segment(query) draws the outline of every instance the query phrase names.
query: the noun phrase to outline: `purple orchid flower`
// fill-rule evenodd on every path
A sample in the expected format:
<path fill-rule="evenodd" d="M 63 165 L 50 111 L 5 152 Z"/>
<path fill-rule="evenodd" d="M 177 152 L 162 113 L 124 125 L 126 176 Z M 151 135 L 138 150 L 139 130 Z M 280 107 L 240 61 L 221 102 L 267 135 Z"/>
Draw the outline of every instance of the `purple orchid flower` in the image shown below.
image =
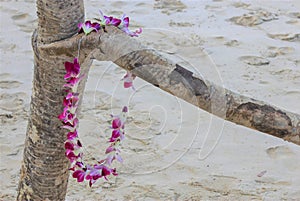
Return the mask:
<path fill-rule="evenodd" d="M 122 129 L 124 128 L 125 120 L 120 117 L 121 116 L 117 116 L 112 120 L 112 124 L 111 128 L 117 130 Z"/>
<path fill-rule="evenodd" d="M 63 106 L 66 107 L 70 107 L 68 108 L 72 107 L 77 108 L 78 105 L 79 95 L 78 93 L 69 92 L 65 98 L 64 98 L 63 102 Z"/>
<path fill-rule="evenodd" d="M 128 107 L 126 106 L 125 105 L 122 109 L 123 114 L 124 113 L 127 113 L 128 111 Z"/>
<path fill-rule="evenodd" d="M 115 18 L 111 16 L 107 16 L 103 15 L 102 11 L 100 9 L 99 11 L 101 18 L 101 24 L 102 26 L 109 25 L 110 25 L 118 27 L 121 23 L 122 22 L 121 19 Z"/>
<path fill-rule="evenodd" d="M 73 144 L 73 143 L 69 141 L 65 142 L 65 154 L 70 161 L 72 162 L 76 160 L 81 157 L 82 153 L 81 153 L 80 149 L 82 146 L 79 140 L 78 139 L 76 144 Z"/>
<path fill-rule="evenodd" d="M 124 31 L 126 33 L 132 37 L 135 36 L 137 36 L 142 33 L 142 29 L 140 27 L 138 30 L 134 31 L 135 32 L 129 30 L 129 17 L 126 17 L 125 13 L 122 18 L 122 21 L 120 29 Z"/>
<path fill-rule="evenodd" d="M 122 79 L 124 82 L 124 88 L 129 88 L 131 87 L 134 91 L 135 89 L 133 85 L 133 81 L 136 77 L 134 74 L 129 71 L 127 71 L 127 72 Z"/>
<path fill-rule="evenodd" d="M 75 118 L 71 124 L 70 122 L 64 123 L 65 124 L 61 127 L 64 128 L 72 132 L 73 132 L 77 129 L 79 121 L 78 122 L 78 118 Z"/>
<path fill-rule="evenodd" d="M 63 110 L 63 111 L 58 117 L 58 119 L 64 122 L 65 124 L 65 120 L 69 112 L 68 108 L 65 107 Z"/>
<path fill-rule="evenodd" d="M 74 171 L 75 171 L 76 167 L 80 168 L 81 169 L 86 170 L 87 169 L 83 163 L 84 162 L 74 161 L 73 161 L 70 168 L 68 169 Z"/>
<path fill-rule="evenodd" d="M 131 36 L 131 37 L 136 36 L 137 36 L 142 33 L 142 29 L 140 28 L 134 32 L 129 30 L 129 17 L 126 17 L 125 13 L 121 19 L 115 18 L 111 16 L 107 16 L 103 15 L 102 11 L 100 9 L 101 23 L 100 21 L 101 26 L 110 25 L 114 26 L 119 28 L 127 34 Z"/>
<path fill-rule="evenodd" d="M 87 174 L 85 179 L 88 180 L 89 180 L 89 186 L 92 187 L 92 186 L 96 181 L 98 179 L 102 177 L 102 166 L 94 165 L 94 167 L 93 168 L 89 168 L 91 169 L 87 172 L 89 173 Z"/>
<path fill-rule="evenodd" d="M 66 156 L 69 160 L 69 161 L 73 163 L 75 161 L 81 157 L 81 154 L 76 154 L 74 151 L 74 150 L 69 149 L 65 148 L 66 150 L 65 154 Z"/>
<path fill-rule="evenodd" d="M 115 18 L 111 16 L 107 17 L 109 16 L 104 16 L 103 15 L 104 19 L 106 25 L 110 25 L 118 27 L 121 23 L 121 19 Z"/>
<path fill-rule="evenodd" d="M 107 164 L 110 166 L 115 159 L 122 163 L 123 161 L 123 160 L 119 154 L 120 154 L 120 150 L 118 148 L 120 144 L 121 140 L 119 138 L 114 142 L 107 148 L 105 153 L 107 154 L 106 163 Z"/>
<path fill-rule="evenodd" d="M 66 143 L 65 141 L 65 149 L 67 150 L 74 151 L 75 147 L 74 149 L 74 144 L 71 142 L 67 141 Z"/>
<path fill-rule="evenodd" d="M 84 162 L 78 162 L 78 160 L 75 164 L 75 166 L 76 166 L 82 169 L 87 169 L 83 163 Z"/>
<path fill-rule="evenodd" d="M 103 177 L 107 180 L 108 180 L 107 177 L 108 176 L 111 174 L 116 176 L 117 175 L 116 170 L 108 167 L 104 165 L 94 165 L 94 167 L 88 167 L 88 169 L 85 174 L 86 175 L 85 178 L 87 180 L 89 180 L 89 186 L 91 187 L 96 181 L 98 179 L 102 177 Z M 80 171 L 79 175 L 81 173 Z M 75 176 L 77 176 L 76 174 Z"/>
<path fill-rule="evenodd" d="M 114 152 L 113 154 L 109 154 L 106 159 L 106 163 L 109 165 L 113 164 L 112 163 L 115 159 L 121 163 L 123 162 L 123 160 L 121 156 L 120 157 L 119 152 Z"/>
<path fill-rule="evenodd" d="M 76 114 L 75 114 L 71 112 L 70 112 L 69 108 L 65 107 L 63 111 L 58 117 L 65 125 L 68 125 L 75 126 L 75 123 L 73 122 L 78 121 L 77 116 L 76 118 Z"/>
<path fill-rule="evenodd" d="M 73 151 L 67 150 L 65 154 L 67 158 L 68 158 L 70 162 L 74 162 L 75 161 L 79 158 L 80 158 L 80 155 L 76 155 Z"/>
<path fill-rule="evenodd" d="M 112 153 L 110 152 L 117 151 L 117 149 L 113 146 L 111 146 L 113 145 L 109 146 L 106 150 L 105 154 Z"/>
<path fill-rule="evenodd" d="M 65 148 L 68 152 L 73 151 L 75 151 L 81 148 L 82 146 L 81 142 L 78 140 L 77 141 L 75 144 L 70 141 L 66 141 L 65 144 Z"/>
<path fill-rule="evenodd" d="M 114 129 L 112 132 L 111 138 L 116 139 L 120 137 L 121 133 L 121 131 L 117 129 Z"/>
<path fill-rule="evenodd" d="M 72 177 L 77 179 L 77 182 L 83 182 L 84 180 L 84 178 L 86 174 L 86 172 L 82 170 L 77 170 L 73 172 Z"/>
<path fill-rule="evenodd" d="M 122 126 L 122 122 L 120 118 L 118 117 L 114 119 L 113 119 L 112 123 L 112 127 L 113 129 L 117 129 L 121 127 Z"/>
<path fill-rule="evenodd" d="M 106 166 L 103 166 L 102 171 L 102 176 L 107 180 L 108 180 L 107 177 L 108 176 L 111 174 L 115 176 L 117 176 L 118 175 L 115 168 L 113 168 L 113 169 Z"/>
<path fill-rule="evenodd" d="M 72 89 L 72 91 L 76 91 L 79 83 L 83 78 L 85 76 L 83 75 L 81 76 L 77 78 L 78 77 L 73 77 L 68 80 L 67 83 L 63 85 L 64 87 Z"/>
<path fill-rule="evenodd" d="M 79 23 L 78 26 L 79 30 L 78 32 L 79 34 L 83 32 L 86 36 L 87 35 L 93 31 L 99 32 L 97 31 L 100 30 L 101 26 L 100 24 L 95 22 L 96 23 L 91 23 L 91 21 L 87 20 L 89 21 L 85 21 L 84 23 Z"/>
<path fill-rule="evenodd" d="M 77 89 L 78 84 L 82 79 L 84 76 L 85 75 L 79 76 L 80 72 L 80 66 L 77 58 L 74 58 L 74 59 L 73 63 L 69 62 L 65 62 L 65 67 L 66 73 L 64 77 L 65 81 L 66 79 L 66 84 L 64 84 L 64 87 L 70 88 L 74 93 Z"/>
<path fill-rule="evenodd" d="M 125 133 L 122 131 L 118 129 L 114 129 L 112 132 L 111 139 L 110 137 L 109 142 L 114 142 L 119 139 L 122 140 L 125 138 Z"/>
<path fill-rule="evenodd" d="M 78 62 L 78 58 L 74 58 L 74 59 L 73 63 L 69 62 L 65 62 L 65 67 L 66 73 L 64 77 L 65 80 L 70 79 L 72 77 L 77 77 L 79 75 L 80 71 L 80 66 Z"/>
<path fill-rule="evenodd" d="M 76 130 L 72 132 L 70 132 L 72 131 L 68 132 L 67 137 L 68 140 L 73 140 L 77 138 L 78 136 L 77 130 Z"/>
<path fill-rule="evenodd" d="M 115 118 L 112 120 L 112 124 L 111 128 L 116 129 L 124 129 L 124 125 L 127 117 L 127 112 L 128 110 L 126 106 L 124 108 L 123 106 L 122 113 L 119 115 L 110 115 Z"/>
<path fill-rule="evenodd" d="M 65 107 L 63 111 L 58 117 L 62 122 L 64 124 L 63 127 L 64 128 L 66 128 L 70 130 L 70 131 L 74 131 L 75 128 L 76 130 L 78 123 L 78 118 L 77 118 L 75 113 L 70 112 L 69 108 Z"/>
<path fill-rule="evenodd" d="M 125 107 L 123 107 L 122 112 L 120 115 L 110 115 L 115 118 L 112 120 L 112 124 L 111 128 L 113 129 L 112 132 L 111 136 L 109 140 L 109 142 L 116 142 L 118 140 L 123 140 L 125 135 L 124 129 L 127 116 L 128 109 L 125 105 Z"/>

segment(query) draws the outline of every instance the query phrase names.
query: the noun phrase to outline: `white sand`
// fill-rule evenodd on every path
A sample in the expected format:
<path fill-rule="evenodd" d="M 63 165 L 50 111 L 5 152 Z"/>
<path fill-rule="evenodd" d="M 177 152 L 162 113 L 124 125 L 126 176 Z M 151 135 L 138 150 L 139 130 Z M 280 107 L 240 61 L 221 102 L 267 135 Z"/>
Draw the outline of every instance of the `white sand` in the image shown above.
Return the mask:
<path fill-rule="evenodd" d="M 124 159 L 124 165 L 117 165 L 120 175 L 116 178 L 111 178 L 110 182 L 98 181 L 93 188 L 89 188 L 86 183 L 78 184 L 70 177 L 67 200 L 296 200 L 300 200 L 300 147 L 295 145 L 250 129 L 245 128 L 216 118 L 138 79 L 135 83 L 137 92 L 122 89 L 120 79 L 125 72 L 109 62 L 95 62 L 90 73 L 84 98 L 80 131 L 80 135 L 87 150 L 87 157 L 96 157 L 103 153 L 109 133 L 108 122 L 110 112 L 117 113 L 122 106 L 126 104 L 130 107 L 129 122 L 127 126 L 127 138 L 123 145 L 122 155 Z M 296 0 L 283 2 L 277 1 L 187 1 L 168 0 L 170 1 L 130 1 L 126 2 L 114 1 L 85 1 L 87 19 L 98 16 L 98 8 L 105 13 L 120 16 L 125 12 L 131 17 L 132 28 L 141 26 L 145 32 L 136 40 L 141 40 L 175 58 L 187 61 L 192 70 L 205 78 L 238 92 L 267 102 L 287 110 L 300 113 L 300 18 L 300 2 Z M 0 43 L 1 55 L 0 78 L 0 115 L 1 127 L 0 132 L 1 148 L 0 152 L 1 162 L 0 167 L 1 177 L 0 200 L 15 200 L 27 123 L 33 73 L 33 55 L 30 43 L 31 34 L 36 25 L 35 1 L 1 1 L 1 34 Z"/>

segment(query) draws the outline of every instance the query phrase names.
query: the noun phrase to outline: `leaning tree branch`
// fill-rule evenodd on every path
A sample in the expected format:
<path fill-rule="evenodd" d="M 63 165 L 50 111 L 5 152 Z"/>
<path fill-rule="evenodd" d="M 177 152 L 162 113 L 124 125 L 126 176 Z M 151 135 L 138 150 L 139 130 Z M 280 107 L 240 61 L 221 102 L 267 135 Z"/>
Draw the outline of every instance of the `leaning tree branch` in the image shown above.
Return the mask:
<path fill-rule="evenodd" d="M 76 56 L 77 52 L 78 43 L 81 42 L 80 57 L 80 61 L 95 59 L 102 61 L 107 60 L 111 61 L 157 87 L 198 107 L 206 111 L 224 119 L 283 139 L 296 144 L 300 146 L 300 115 L 280 109 L 267 103 L 244 96 L 222 87 L 200 77 L 185 68 L 184 66 L 164 57 L 157 51 L 146 47 L 133 38 L 129 37 L 115 27 L 107 27 L 106 32 L 100 31 L 97 33 L 93 33 L 87 36 L 77 35 L 63 41 L 41 46 L 39 51 L 54 57 L 61 56 L 71 57 L 71 55 Z"/>

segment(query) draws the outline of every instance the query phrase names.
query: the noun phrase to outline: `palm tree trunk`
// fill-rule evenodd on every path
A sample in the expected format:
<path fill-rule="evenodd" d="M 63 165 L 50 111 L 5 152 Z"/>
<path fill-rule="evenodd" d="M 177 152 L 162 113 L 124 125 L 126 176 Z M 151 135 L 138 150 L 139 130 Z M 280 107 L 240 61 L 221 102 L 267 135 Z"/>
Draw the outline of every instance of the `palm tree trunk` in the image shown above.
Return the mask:
<path fill-rule="evenodd" d="M 40 46 L 62 40 L 74 35 L 77 31 L 77 23 L 84 21 L 84 6 L 82 0 L 54 0 L 50 1 L 42 0 L 37 0 L 38 27 L 32 38 L 32 44 L 34 52 L 34 74 L 32 94 L 30 108 L 30 115 L 27 129 L 24 153 L 18 190 L 17 200 L 23 201 L 26 200 L 64 200 L 66 193 L 69 173 L 68 171 L 69 163 L 64 154 L 64 142 L 66 138 L 64 130 L 60 128 L 61 124 L 57 117 L 62 110 L 62 101 L 65 93 L 62 87 L 64 83 L 64 62 L 68 61 L 72 62 L 75 55 L 67 55 L 51 56 L 46 52 L 40 51 Z M 83 69 L 87 71 L 89 66 L 86 62 Z M 84 81 L 80 89 L 82 94 L 84 87 Z"/>

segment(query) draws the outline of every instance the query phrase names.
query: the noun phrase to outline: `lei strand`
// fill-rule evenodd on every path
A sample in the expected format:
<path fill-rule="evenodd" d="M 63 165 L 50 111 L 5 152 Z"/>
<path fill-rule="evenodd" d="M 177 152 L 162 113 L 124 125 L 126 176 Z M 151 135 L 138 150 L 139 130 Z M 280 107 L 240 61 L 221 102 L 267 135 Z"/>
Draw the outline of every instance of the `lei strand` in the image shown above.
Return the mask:
<path fill-rule="evenodd" d="M 64 98 L 63 103 L 64 108 L 62 113 L 58 117 L 61 121 L 63 125 L 62 127 L 68 130 L 67 139 L 65 142 L 65 154 L 71 164 L 69 170 L 73 172 L 72 174 L 73 178 L 76 178 L 78 182 L 82 182 L 85 180 L 89 181 L 90 188 L 99 178 L 103 178 L 107 180 L 107 176 L 111 175 L 118 176 L 116 169 L 111 167 L 113 161 L 116 160 L 122 163 L 123 160 L 120 155 L 120 146 L 125 137 L 125 125 L 128 108 L 124 106 L 120 115 L 111 115 L 112 119 L 111 126 L 112 131 L 111 136 L 108 140 L 109 145 L 105 151 L 106 158 L 98 161 L 96 164 L 90 165 L 85 163 L 83 159 L 83 147 L 78 135 L 78 125 L 79 121 L 77 117 L 77 113 L 79 98 L 79 94 L 77 90 L 78 85 L 85 75 L 80 75 L 80 65 L 77 57 L 75 57 L 73 63 L 66 61 L 64 65 L 65 65 L 66 74 L 63 76 L 66 83 L 62 86 L 66 89 L 67 94 Z M 86 35 L 94 31 L 98 32 L 102 28 L 105 32 L 105 26 L 107 25 L 116 26 L 130 36 L 137 36 L 142 32 L 141 28 L 133 32 L 128 29 L 129 25 L 129 17 L 124 16 L 120 19 L 109 16 L 104 16 L 100 10 L 101 18 L 100 23 L 96 22 L 86 21 L 78 25 L 79 30 L 78 33 L 83 33 Z M 128 71 L 122 79 L 124 83 L 124 88 L 130 88 L 134 89 L 133 82 L 135 75 Z M 78 46 L 78 54 L 79 56 L 80 43 Z"/>

